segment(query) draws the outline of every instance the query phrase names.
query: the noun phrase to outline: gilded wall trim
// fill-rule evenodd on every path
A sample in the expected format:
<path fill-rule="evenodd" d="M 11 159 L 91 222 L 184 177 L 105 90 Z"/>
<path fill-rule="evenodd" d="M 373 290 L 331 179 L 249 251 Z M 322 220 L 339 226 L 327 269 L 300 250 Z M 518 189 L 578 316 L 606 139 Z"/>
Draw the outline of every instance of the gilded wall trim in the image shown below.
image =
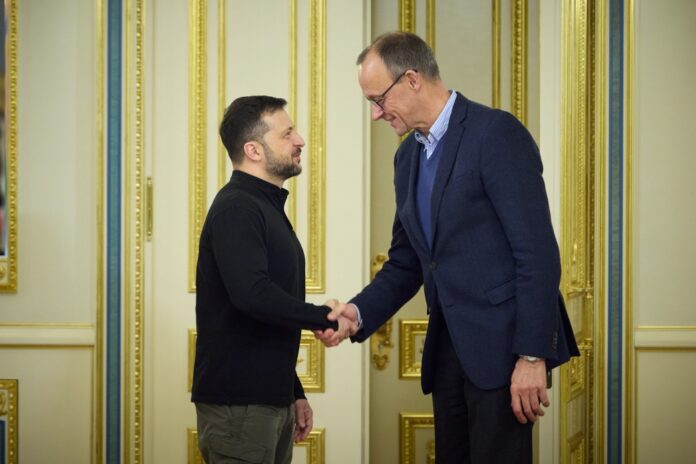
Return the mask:
<path fill-rule="evenodd" d="M 18 379 L 0 379 L 0 418 L 3 419 L 6 425 L 5 436 L 0 436 L 0 440 L 4 440 L 6 445 L 5 452 L 5 456 L 0 456 L 0 462 L 11 464 L 18 464 L 18 418 L 19 414 L 18 407 Z"/>
<path fill-rule="evenodd" d="M 218 46 L 218 55 L 217 59 L 218 67 L 217 85 L 218 87 L 218 119 L 215 126 L 220 124 L 227 104 L 226 87 L 226 29 L 226 0 L 218 0 L 217 36 Z M 218 188 L 222 188 L 228 180 L 226 172 L 228 157 L 226 150 L 220 138 L 217 136 L 218 160 L 218 164 L 217 168 L 218 174 Z"/>
<path fill-rule="evenodd" d="M 594 325 L 596 329 L 594 340 L 595 361 L 594 365 L 595 389 L 595 411 L 605 411 L 606 405 L 605 375 L 606 371 L 605 348 L 606 338 L 605 326 L 606 314 L 606 268 L 607 258 L 606 243 L 607 229 L 606 220 L 608 199 L 606 190 L 607 176 L 606 168 L 607 158 L 607 118 L 608 100 L 606 82 L 608 82 L 608 72 L 607 65 L 608 59 L 607 48 L 608 25 L 606 0 L 597 0 L 597 13 L 598 41 L 596 51 L 598 72 L 597 83 L 598 104 L 596 113 L 597 121 L 597 139 L 596 146 L 597 160 L 596 164 L 597 176 L 595 182 L 596 194 L 596 225 L 597 229 L 595 245 L 597 251 L 595 289 L 595 312 Z M 606 418 L 605 414 L 595 414 L 595 435 L 593 451 L 594 463 L 601 464 L 605 463 L 605 428 Z"/>
<path fill-rule="evenodd" d="M 325 429 L 321 428 L 314 428 L 306 439 L 299 442 L 295 443 L 294 447 L 303 447 L 307 448 L 307 464 L 325 464 Z"/>
<path fill-rule="evenodd" d="M 527 0 L 513 0 L 511 4 L 512 10 L 512 55 L 511 72 L 512 76 L 511 89 L 512 93 L 511 112 L 525 125 L 527 121 L 527 40 Z"/>
<path fill-rule="evenodd" d="M 602 326 L 604 321 L 598 321 L 594 312 L 595 252 L 595 163 L 594 114 L 595 104 L 594 63 L 595 17 L 593 0 L 576 0 L 562 4 L 562 84 L 561 107 L 563 111 L 561 125 L 562 138 L 561 249 L 563 272 L 561 287 L 573 323 L 581 355 L 560 368 L 561 389 L 560 402 L 560 457 L 563 462 L 593 453 L 596 438 L 595 423 L 595 385 L 603 380 L 603 372 L 596 369 L 595 362 L 594 343 L 597 337 L 594 325 Z"/>
<path fill-rule="evenodd" d="M 401 379 L 421 379 L 421 370 L 422 348 L 417 341 L 418 336 L 423 343 L 427 330 L 428 319 L 416 319 L 414 320 L 400 320 L 400 334 L 399 338 L 400 342 L 399 356 L 400 376 Z"/>
<path fill-rule="evenodd" d="M 95 177 L 97 181 L 96 189 L 97 222 L 96 279 L 95 321 L 96 325 L 95 342 L 95 352 L 93 358 L 93 391 L 91 424 L 92 436 L 92 462 L 99 463 L 103 462 L 104 450 L 104 412 L 105 390 L 104 386 L 105 370 L 104 362 L 105 352 L 105 343 L 104 339 L 105 327 L 104 315 L 105 311 L 105 283 L 106 279 L 105 258 L 105 201 L 106 196 L 105 181 L 105 160 L 106 156 L 105 143 L 105 96 L 106 80 L 105 71 L 107 47 L 105 37 L 106 27 L 105 0 L 97 0 L 96 5 L 96 38 L 97 42 L 96 59 L 97 68 L 96 73 L 96 97 L 97 113 L 96 118 L 97 170 Z"/>
<path fill-rule="evenodd" d="M 144 197 L 144 76 L 144 0 L 129 0 L 126 4 L 126 24 L 125 47 L 126 52 L 125 71 L 125 86 L 126 90 L 125 111 L 126 122 L 125 127 L 125 182 L 124 277 L 124 362 L 124 421 L 125 425 L 123 446 L 124 454 L 128 459 L 132 458 L 135 464 L 142 462 L 143 398 L 143 388 L 144 372 L 143 366 L 144 280 L 144 243 L 145 235 L 144 222 L 145 218 Z"/>
<path fill-rule="evenodd" d="M 437 25 L 436 16 L 436 0 L 426 0 L 426 41 L 434 52 L 436 51 L 436 23 Z"/>
<path fill-rule="evenodd" d="M 410 32 L 415 32 L 416 27 L 416 23 L 415 0 L 400 0 L 399 7 L 399 25 L 401 31 Z"/>
<path fill-rule="evenodd" d="M 318 393 L 322 393 L 325 391 L 324 382 L 325 375 L 324 374 L 324 352 L 325 348 L 323 344 L 315 337 L 311 331 L 302 331 L 300 345 L 300 349 L 297 361 L 297 366 L 305 369 L 298 369 L 298 377 L 301 382 L 305 392 Z"/>
<path fill-rule="evenodd" d="M 401 464 L 414 464 L 422 460 L 416 458 L 416 439 L 415 435 L 417 429 L 430 429 L 434 430 L 434 418 L 433 414 L 414 413 L 400 413 L 400 460 Z M 426 450 L 430 454 L 430 450 Z"/>
<path fill-rule="evenodd" d="M 198 245 L 200 234 L 205 217 L 207 202 L 207 192 L 206 185 L 207 181 L 206 164 L 207 146 L 206 142 L 207 132 L 207 106 L 206 102 L 207 94 L 207 0 L 189 0 L 189 271 L 188 288 L 189 292 L 195 292 L 195 269 L 197 261 Z"/>
<path fill-rule="evenodd" d="M 326 0 L 310 0 L 310 28 L 309 99 L 309 152 L 310 164 L 309 183 L 308 252 L 308 270 L 306 280 L 306 293 L 323 293 L 325 289 L 325 144 L 326 121 L 325 119 L 326 91 Z"/>
<path fill-rule="evenodd" d="M 17 195 L 18 169 L 17 165 L 18 149 L 17 123 L 18 117 L 17 87 L 18 33 L 17 0 L 8 0 L 6 4 L 7 24 L 6 49 L 5 111 L 6 119 L 6 165 L 7 195 L 5 207 L 5 220 L 7 239 L 7 249 L 0 259 L 0 293 L 7 292 L 16 292 L 18 283 L 18 246 L 17 242 L 18 234 Z"/>
<path fill-rule="evenodd" d="M 627 463 L 632 463 L 636 461 L 637 444 L 635 439 L 637 432 L 635 383 L 637 377 L 635 372 L 636 352 L 634 343 L 633 280 L 634 263 L 633 254 L 633 230 L 634 226 L 633 217 L 634 205 L 633 184 L 634 180 L 633 161 L 633 148 L 634 144 L 633 125 L 633 104 L 635 69 L 635 5 L 634 0 L 626 0 L 625 23 L 625 58 L 626 77 L 625 102 L 625 198 L 625 322 L 624 338 L 625 368 L 624 387 L 626 394 L 625 420 L 625 440 L 624 444 Z"/>
<path fill-rule="evenodd" d="M 297 58 L 298 53 L 297 10 L 297 0 L 289 0 L 290 7 L 289 20 L 289 59 L 290 63 L 289 76 L 289 88 L 288 111 L 294 125 L 297 126 Z M 287 204 L 287 211 L 290 222 L 296 227 L 297 223 L 297 178 L 293 177 L 288 180 L 288 187 L 289 193 Z"/>
<path fill-rule="evenodd" d="M 99 463 L 103 462 L 104 456 L 104 413 L 105 391 L 104 383 L 105 373 L 104 359 L 105 355 L 105 342 L 104 338 L 105 326 L 104 318 L 105 308 L 105 283 L 106 279 L 105 260 L 105 203 L 106 199 L 105 178 L 105 159 L 106 155 L 105 144 L 105 96 L 106 80 L 105 71 L 107 47 L 105 38 L 106 24 L 105 0 L 98 0 L 96 4 L 96 29 L 97 51 L 96 56 L 97 70 L 96 94 L 97 113 L 96 117 L 97 169 L 95 177 L 97 181 L 96 201 L 97 205 L 97 246 L 96 255 L 97 259 L 95 315 L 96 331 L 95 350 L 93 358 L 93 390 L 91 424 L 92 443 L 91 452 L 92 462 Z"/>
<path fill-rule="evenodd" d="M 199 450 L 198 445 L 197 430 L 193 428 L 189 428 L 187 431 L 188 457 L 187 464 L 206 464 L 202 457 Z"/>
<path fill-rule="evenodd" d="M 500 108 L 501 90 L 501 5 L 500 0 L 492 0 L 492 90 L 491 105 L 495 108 Z"/>

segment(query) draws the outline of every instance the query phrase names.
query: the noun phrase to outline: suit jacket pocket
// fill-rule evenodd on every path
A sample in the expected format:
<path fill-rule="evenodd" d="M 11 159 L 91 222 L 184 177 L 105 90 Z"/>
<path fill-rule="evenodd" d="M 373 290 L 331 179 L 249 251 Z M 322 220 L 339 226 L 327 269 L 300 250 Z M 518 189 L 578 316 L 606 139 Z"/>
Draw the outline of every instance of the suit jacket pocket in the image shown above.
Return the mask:
<path fill-rule="evenodd" d="M 497 305 L 509 299 L 514 297 L 516 293 L 516 280 L 514 278 L 506 282 L 487 291 L 486 292 L 486 296 L 489 302 L 493 305 Z"/>

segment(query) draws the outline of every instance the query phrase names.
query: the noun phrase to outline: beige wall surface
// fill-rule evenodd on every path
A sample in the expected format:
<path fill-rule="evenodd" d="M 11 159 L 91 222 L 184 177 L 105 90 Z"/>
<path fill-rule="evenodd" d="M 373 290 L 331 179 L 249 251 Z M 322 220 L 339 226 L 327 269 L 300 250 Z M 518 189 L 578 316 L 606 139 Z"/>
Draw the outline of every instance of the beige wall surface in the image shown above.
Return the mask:
<path fill-rule="evenodd" d="M 693 439 L 693 431 L 696 427 L 696 398 L 693 394 L 695 384 L 693 368 L 696 364 L 696 348 L 688 351 L 652 350 L 645 349 L 638 352 L 637 356 L 636 389 L 638 432 L 636 437 L 637 447 L 636 462 L 640 464 L 660 463 L 665 464 L 678 464 L 692 462 L 696 459 L 696 443 Z"/>
<path fill-rule="evenodd" d="M 17 438 L 19 463 L 38 463 L 59 462 L 80 464 L 91 463 L 91 435 L 92 380 L 90 374 L 92 361 L 92 348 L 36 348 L 28 347 L 20 348 L 0 346 L 0 379 L 17 378 L 18 399 L 17 404 L 18 426 Z"/>
<path fill-rule="evenodd" d="M 696 56 L 693 52 L 693 44 L 696 39 L 693 24 L 696 19 L 696 3 L 687 0 L 679 1 L 636 1 L 636 14 L 635 105 L 634 109 L 635 215 L 635 319 L 638 326 L 663 325 L 696 325 L 696 289 L 693 263 L 696 259 L 696 216 L 693 203 L 696 191 L 693 175 L 696 170 L 693 142 L 693 135 L 696 131 L 696 88 L 693 84 L 693 77 L 696 73 Z"/>
<path fill-rule="evenodd" d="M 696 289 L 693 263 L 696 259 L 696 217 L 693 206 L 696 190 L 693 177 L 696 167 L 692 137 L 696 130 L 696 90 L 693 85 L 696 62 L 693 47 L 696 37 L 693 26 L 696 16 L 696 3 L 687 0 L 673 1 L 636 0 L 634 21 L 635 57 L 633 100 L 633 152 L 627 153 L 633 162 L 633 221 L 627 226 L 633 228 L 634 243 L 628 243 L 633 255 L 632 271 L 634 279 L 628 291 L 632 292 L 634 329 L 635 377 L 627 392 L 628 400 L 634 402 L 633 423 L 628 424 L 634 431 L 632 446 L 636 463 L 680 463 L 696 461 L 696 448 L 690 436 L 695 426 L 693 392 L 696 387 L 696 374 L 694 370 L 696 343 Z"/>
<path fill-rule="evenodd" d="M 62 2 L 18 2 L 18 232 L 18 293 L 0 296 L 0 322 L 94 322 L 96 294 L 96 125 L 95 2 L 84 0 L 70 0 Z"/>
<path fill-rule="evenodd" d="M 96 67 L 95 55 L 96 33 L 96 5 L 91 0 L 67 0 L 59 2 L 39 1 L 16 1 L 18 21 L 18 93 L 17 97 L 18 129 L 17 179 L 18 273 L 17 293 L 0 294 L 0 380 L 17 380 L 17 454 L 21 463 L 62 462 L 87 463 L 92 461 L 93 427 L 93 371 L 95 334 L 97 251 L 97 186 Z"/>

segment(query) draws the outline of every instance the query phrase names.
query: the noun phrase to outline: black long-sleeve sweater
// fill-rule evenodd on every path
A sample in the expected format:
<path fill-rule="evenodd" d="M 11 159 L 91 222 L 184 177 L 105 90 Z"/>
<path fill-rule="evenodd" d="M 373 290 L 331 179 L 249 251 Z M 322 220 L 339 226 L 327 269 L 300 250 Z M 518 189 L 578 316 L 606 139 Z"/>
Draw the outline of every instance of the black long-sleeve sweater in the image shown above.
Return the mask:
<path fill-rule="evenodd" d="M 305 395 L 295 372 L 301 329 L 316 329 L 337 328 L 337 323 L 326 320 L 330 308 L 305 302 L 305 262 L 303 250 L 282 208 L 288 194 L 286 190 L 241 171 L 235 171 L 230 180 L 218 193 L 209 211 L 201 233 L 196 278 L 196 309 L 197 337 L 192 396 L 192 401 L 216 404 L 266 404 L 286 406 Z"/>

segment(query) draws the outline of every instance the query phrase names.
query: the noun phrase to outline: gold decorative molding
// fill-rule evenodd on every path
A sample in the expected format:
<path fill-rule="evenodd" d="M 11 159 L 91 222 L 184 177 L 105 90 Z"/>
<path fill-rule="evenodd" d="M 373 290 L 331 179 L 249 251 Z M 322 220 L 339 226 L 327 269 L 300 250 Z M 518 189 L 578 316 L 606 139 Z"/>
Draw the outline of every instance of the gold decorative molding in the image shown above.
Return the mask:
<path fill-rule="evenodd" d="M 144 277 L 145 206 L 144 145 L 144 0 L 130 0 L 125 3 L 126 11 L 126 26 L 124 42 L 125 54 L 125 116 L 124 133 L 125 161 L 124 188 L 124 321 L 124 422 L 123 453 L 136 464 L 142 462 L 143 398 L 143 369 Z"/>
<path fill-rule="evenodd" d="M 298 78 L 297 67 L 297 57 L 298 53 L 297 0 L 290 0 L 289 27 L 289 62 L 289 91 L 288 108 L 289 114 L 294 125 L 297 126 L 297 82 Z M 288 186 L 289 194 L 287 202 L 287 211 L 288 217 L 293 226 L 296 227 L 297 223 L 297 177 L 293 177 L 288 180 Z"/>
<path fill-rule="evenodd" d="M 197 430 L 193 428 L 189 428 L 187 432 L 188 454 L 188 464 L 205 464 L 199 449 L 198 446 L 198 441 Z"/>
<path fill-rule="evenodd" d="M 400 378 L 405 379 L 420 379 L 421 375 L 421 363 L 423 347 L 420 345 L 424 342 L 427 331 L 428 323 L 428 319 L 419 319 L 415 320 L 400 320 L 400 348 L 399 352 L 400 366 Z M 419 338 L 421 340 L 421 344 L 417 343 Z"/>
<path fill-rule="evenodd" d="M 325 429 L 321 428 L 314 428 L 306 439 L 299 442 L 295 443 L 294 447 L 305 447 L 307 450 L 307 464 L 325 464 Z"/>
<path fill-rule="evenodd" d="M 417 429 L 432 429 L 434 434 L 434 418 L 433 414 L 414 413 L 400 413 L 400 464 L 414 464 L 420 460 L 416 459 L 416 439 L 415 435 Z M 430 454 L 430 449 L 425 451 Z"/>
<path fill-rule="evenodd" d="M 96 119 L 97 169 L 95 175 L 97 182 L 96 200 L 97 228 L 96 270 L 95 275 L 96 279 L 95 324 L 96 322 L 95 349 L 93 359 L 93 389 L 91 426 L 92 434 L 92 462 L 97 463 L 103 462 L 104 450 L 104 416 L 105 390 L 104 386 L 105 370 L 104 364 L 105 356 L 105 290 L 106 269 L 105 262 L 105 205 L 106 201 L 105 174 L 106 151 L 105 146 L 105 98 L 106 78 L 105 74 L 107 49 L 105 37 L 107 28 L 106 21 L 106 0 L 97 0 L 96 5 L 96 73 L 96 102 L 97 110 Z"/>
<path fill-rule="evenodd" d="M 324 382 L 324 345 L 315 337 L 311 331 L 302 331 L 300 346 L 300 351 L 298 356 L 297 365 L 306 368 L 302 373 L 298 372 L 298 376 L 303 386 L 305 392 L 322 393 L 325 391 Z"/>
<path fill-rule="evenodd" d="M 195 360 L 196 346 L 197 333 L 196 329 L 189 329 L 188 332 L 188 392 L 192 391 L 193 376 Z"/>
<path fill-rule="evenodd" d="M 597 211 L 596 218 L 596 239 L 597 260 L 595 286 L 595 310 L 594 325 L 596 329 L 594 343 L 595 361 L 594 365 L 595 389 L 595 411 L 605 411 L 606 393 L 605 371 L 606 373 L 605 348 L 606 338 L 605 331 L 606 309 L 606 243 L 607 231 L 606 227 L 607 205 L 606 187 L 607 183 L 606 165 L 607 159 L 607 116 L 608 110 L 607 87 L 608 77 L 607 66 L 608 60 L 607 49 L 608 16 L 606 0 L 597 0 L 597 28 L 598 39 L 596 50 L 598 74 L 597 79 L 598 102 L 597 107 L 597 139 L 596 143 L 597 157 L 597 174 L 595 182 Z M 603 438 L 593 440 L 593 462 L 603 464 L 605 460 L 605 442 Z M 594 414 L 596 437 L 605 437 L 605 414 Z"/>
<path fill-rule="evenodd" d="M 17 92 L 18 70 L 18 29 L 17 0 L 7 0 L 5 4 L 7 33 L 6 31 L 5 57 L 6 61 L 5 92 L 6 145 L 5 149 L 6 157 L 6 179 L 5 224 L 7 239 L 7 248 L 0 257 L 0 293 L 16 293 L 18 286 L 18 243 L 17 183 L 18 179 L 18 136 L 17 131 L 18 111 Z M 4 240 L 1 235 L 0 240 Z"/>
<path fill-rule="evenodd" d="M 377 370 L 384 370 L 389 361 L 390 353 L 393 346 L 391 339 L 392 326 L 393 322 L 391 318 L 381 326 L 370 338 L 371 359 Z M 383 253 L 378 253 L 371 263 L 371 280 L 375 278 L 376 274 L 381 270 L 383 266 L 388 260 L 388 256 Z"/>
<path fill-rule="evenodd" d="M 426 464 L 436 464 L 435 453 L 435 443 L 434 439 L 432 440 L 428 440 L 426 443 L 426 450 L 427 454 L 426 457 Z"/>
<path fill-rule="evenodd" d="M 436 47 L 436 23 L 437 25 L 436 16 L 436 0 L 426 0 L 426 41 L 435 53 Z"/>
<path fill-rule="evenodd" d="M 399 20 L 400 30 L 406 32 L 410 32 L 415 33 L 416 23 L 415 0 L 400 0 L 399 7 Z"/>
<path fill-rule="evenodd" d="M 4 440 L 6 448 L 6 456 L 0 456 L 0 461 L 10 464 L 18 464 L 18 458 L 18 379 L 0 379 L 0 419 L 3 419 L 6 425 L 5 436 L 0 436 L 0 440 Z"/>
<path fill-rule="evenodd" d="M 527 0 L 512 0 L 512 59 L 511 68 L 512 80 L 511 84 L 512 100 L 511 104 L 512 112 L 523 124 L 526 124 L 527 118 L 527 5 Z"/>
<path fill-rule="evenodd" d="M 500 108 L 501 88 L 501 4 L 501 0 L 492 0 L 492 101 L 491 106 L 495 108 Z"/>
<path fill-rule="evenodd" d="M 562 179 L 561 198 L 561 259 L 564 272 L 561 278 L 561 288 L 573 326 L 581 355 L 560 368 L 560 459 L 564 462 L 594 453 L 596 439 L 603 440 L 597 433 L 596 425 L 604 419 L 596 417 L 597 384 L 603 382 L 603 370 L 597 370 L 595 347 L 598 333 L 603 334 L 603 319 L 598 319 L 595 313 L 595 264 L 597 248 L 596 241 L 596 197 L 595 156 L 596 150 L 595 129 L 595 5 L 591 0 L 574 0 L 562 4 L 562 52 L 561 79 L 562 83 L 561 106 L 563 112 L 561 122 Z M 605 369 L 603 362 L 598 369 Z"/>
<path fill-rule="evenodd" d="M 310 24 L 309 37 L 310 51 L 309 74 L 309 159 L 310 157 L 308 220 L 308 252 L 306 286 L 307 293 L 323 293 L 325 289 L 325 185 L 325 143 L 326 121 L 325 115 L 326 93 L 326 0 L 310 0 Z"/>
<path fill-rule="evenodd" d="M 198 246 L 199 239 L 206 212 L 207 200 L 206 186 L 207 180 L 206 166 L 207 146 L 206 140 L 207 134 L 207 106 L 206 102 L 207 94 L 207 0 L 189 0 L 189 259 L 188 292 L 195 293 L 195 270 L 197 262 Z"/>
<path fill-rule="evenodd" d="M 625 243 L 624 247 L 625 259 L 625 328 L 624 349 L 625 357 L 624 388 L 626 393 L 624 422 L 625 426 L 624 445 L 626 462 L 634 463 L 637 456 L 637 444 L 635 438 L 637 434 L 635 381 L 637 377 L 635 371 L 636 353 L 634 345 L 633 280 L 634 276 L 633 241 L 633 215 L 634 207 L 633 184 L 634 180 L 633 167 L 633 147 L 634 141 L 633 128 L 633 104 L 635 69 L 635 0 L 627 0 L 625 13 L 625 71 L 626 75 L 625 104 L 625 139 L 624 143 L 625 151 L 625 197 L 624 201 L 625 209 Z"/>
<path fill-rule="evenodd" d="M 218 90 L 218 115 L 217 126 L 221 123 L 227 105 L 226 88 L 226 49 L 226 0 L 218 0 L 218 18 L 217 25 L 218 29 L 217 33 L 218 45 L 218 78 L 217 82 Z M 218 158 L 218 187 L 222 188 L 228 180 L 226 167 L 228 162 L 228 156 L 225 148 L 220 138 L 217 136 Z"/>

